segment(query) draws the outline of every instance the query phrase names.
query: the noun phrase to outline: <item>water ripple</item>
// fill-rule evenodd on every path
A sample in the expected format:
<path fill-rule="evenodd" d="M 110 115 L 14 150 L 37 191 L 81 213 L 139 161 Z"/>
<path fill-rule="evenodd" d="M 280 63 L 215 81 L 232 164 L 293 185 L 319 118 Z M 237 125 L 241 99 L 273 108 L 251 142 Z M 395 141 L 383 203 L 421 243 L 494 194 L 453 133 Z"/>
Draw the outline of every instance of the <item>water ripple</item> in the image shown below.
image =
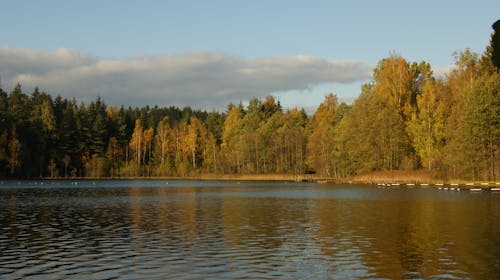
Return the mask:
<path fill-rule="evenodd" d="M 381 190 L 363 188 L 325 186 L 262 184 L 240 186 L 177 182 L 165 187 L 159 182 L 140 181 L 131 183 L 107 181 L 102 188 L 92 182 L 78 184 L 88 186 L 76 188 L 60 183 L 59 187 L 42 188 L 22 185 L 18 188 L 0 189 L 0 279 L 7 279 L 166 279 L 217 279 L 232 278 L 269 279 L 284 278 L 289 279 L 396 279 L 400 278 L 413 279 L 425 278 L 436 279 L 499 278 L 500 240 L 498 233 L 500 226 L 500 196 L 461 196 L 454 200 L 442 200 L 441 193 L 414 190 L 416 198 L 409 199 L 409 193 L 392 193 L 390 198 L 379 199 Z"/>

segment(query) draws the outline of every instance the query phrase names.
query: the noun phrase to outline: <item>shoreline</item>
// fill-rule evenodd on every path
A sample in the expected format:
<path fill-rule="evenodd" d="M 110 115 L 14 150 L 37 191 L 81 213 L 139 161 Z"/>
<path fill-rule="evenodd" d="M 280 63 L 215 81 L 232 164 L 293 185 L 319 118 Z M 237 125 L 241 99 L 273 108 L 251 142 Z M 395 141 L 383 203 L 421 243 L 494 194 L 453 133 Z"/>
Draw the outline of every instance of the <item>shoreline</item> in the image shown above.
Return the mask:
<path fill-rule="evenodd" d="M 376 171 L 350 177 L 346 178 L 331 178 L 322 176 L 302 174 L 301 175 L 287 174 L 242 174 L 238 175 L 232 174 L 221 175 L 213 174 L 205 174 L 194 176 L 149 176 L 103 177 L 72 177 L 38 178 L 25 179 L 3 178 L 0 181 L 6 181 L 43 180 L 182 180 L 231 181 L 257 181 L 310 182 L 321 184 L 331 183 L 336 184 L 358 184 L 384 186 L 406 186 L 413 187 L 417 186 L 426 187 L 441 187 L 446 186 L 457 187 L 459 186 L 469 188 L 478 187 L 489 188 L 491 187 L 496 188 L 500 187 L 500 182 L 492 181 L 480 181 L 457 179 L 441 179 L 434 173 L 426 171 L 397 171 Z"/>

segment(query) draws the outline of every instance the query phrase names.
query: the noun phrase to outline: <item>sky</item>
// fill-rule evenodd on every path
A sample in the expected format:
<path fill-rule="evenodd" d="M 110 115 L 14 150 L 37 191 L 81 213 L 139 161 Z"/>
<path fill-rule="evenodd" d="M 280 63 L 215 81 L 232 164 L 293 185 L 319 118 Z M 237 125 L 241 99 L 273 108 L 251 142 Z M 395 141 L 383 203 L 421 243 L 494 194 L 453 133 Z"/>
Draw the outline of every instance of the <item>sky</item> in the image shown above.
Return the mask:
<path fill-rule="evenodd" d="M 209 110 L 224 110 L 230 102 L 237 103 L 254 97 L 263 98 L 270 94 L 276 96 L 285 108 L 300 106 L 312 111 L 331 91 L 342 101 L 350 102 L 358 96 L 362 84 L 371 80 L 373 68 L 382 59 L 395 52 L 409 61 L 425 61 L 431 64 L 436 74 L 443 74 L 454 64 L 453 52 L 468 49 L 481 54 L 489 43 L 493 23 L 500 18 L 500 1 L 478 0 L 473 1 L 449 0 L 391 1 L 387 0 L 317 1 L 260 1 L 217 1 L 165 1 L 90 0 L 82 1 L 2 1 L 0 20 L 0 69 L 1 87 L 9 93 L 17 82 L 21 83 L 24 92 L 29 94 L 35 86 L 51 94 L 89 102 L 100 96 L 108 105 L 121 106 L 187 106 Z"/>

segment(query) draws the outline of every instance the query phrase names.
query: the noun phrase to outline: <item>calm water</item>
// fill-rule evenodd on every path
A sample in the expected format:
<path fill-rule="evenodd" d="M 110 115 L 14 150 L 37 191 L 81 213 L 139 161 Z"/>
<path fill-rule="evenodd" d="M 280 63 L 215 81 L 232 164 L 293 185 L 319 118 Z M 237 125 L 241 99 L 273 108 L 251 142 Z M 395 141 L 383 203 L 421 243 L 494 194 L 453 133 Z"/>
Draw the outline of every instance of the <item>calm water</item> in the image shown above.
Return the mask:
<path fill-rule="evenodd" d="M 134 181 L 79 181 L 76 186 L 73 181 L 16 182 L 0 182 L 0 278 L 5 279 L 200 279 L 242 278 L 329 279 L 373 278 L 378 279 L 424 278 L 449 279 L 500 279 L 500 194 L 490 193 L 451 192 L 426 189 L 390 190 L 364 186 L 258 182 L 254 183 L 185 181 L 138 180 Z"/>

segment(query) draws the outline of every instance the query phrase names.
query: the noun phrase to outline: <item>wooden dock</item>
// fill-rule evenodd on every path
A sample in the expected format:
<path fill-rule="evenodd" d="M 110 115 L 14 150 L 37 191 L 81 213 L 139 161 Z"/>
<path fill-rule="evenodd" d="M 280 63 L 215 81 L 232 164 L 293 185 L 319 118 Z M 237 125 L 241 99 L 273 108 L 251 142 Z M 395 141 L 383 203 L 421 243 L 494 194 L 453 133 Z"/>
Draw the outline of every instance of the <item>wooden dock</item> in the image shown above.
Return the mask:
<path fill-rule="evenodd" d="M 343 179 L 319 178 L 307 177 L 302 179 L 299 181 L 308 182 L 313 182 L 319 184 L 325 184 L 329 183 L 336 184 L 362 184 L 377 185 L 377 187 L 383 189 L 410 188 L 434 189 L 446 191 L 470 191 L 474 192 L 487 191 L 496 192 L 500 193 L 500 182 L 432 182 L 434 183 L 399 181 L 375 182 L 363 181 L 365 182 L 351 181 Z"/>
<path fill-rule="evenodd" d="M 481 183 L 420 183 L 377 183 L 378 188 L 401 188 L 399 187 L 413 188 L 417 187 L 422 188 L 435 188 L 439 190 L 450 191 L 464 191 L 479 192 L 483 191 L 500 192 L 500 182 L 493 182 L 487 183 L 483 182 Z"/>

